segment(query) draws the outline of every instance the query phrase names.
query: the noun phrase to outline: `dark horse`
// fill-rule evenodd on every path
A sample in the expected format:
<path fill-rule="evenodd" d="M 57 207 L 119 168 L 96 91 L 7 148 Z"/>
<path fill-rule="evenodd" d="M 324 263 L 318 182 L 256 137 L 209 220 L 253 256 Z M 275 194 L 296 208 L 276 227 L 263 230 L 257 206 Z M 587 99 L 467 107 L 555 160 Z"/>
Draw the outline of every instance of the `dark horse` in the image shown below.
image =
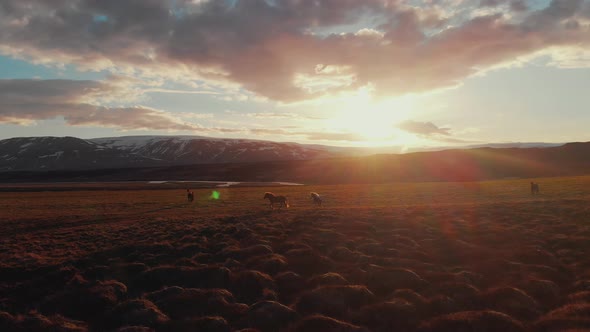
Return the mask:
<path fill-rule="evenodd" d="M 187 189 L 187 198 L 188 202 L 190 202 L 194 201 L 194 192 L 189 189 Z"/>
<path fill-rule="evenodd" d="M 289 207 L 288 198 L 285 196 L 277 196 L 270 192 L 266 192 L 263 198 L 263 199 L 267 199 L 269 200 L 271 209 L 274 209 L 274 205 L 275 203 L 279 204 L 279 210 L 283 205 L 287 208 Z"/>
<path fill-rule="evenodd" d="M 537 183 L 531 182 L 531 194 L 533 195 L 538 194 L 540 193 L 539 188 L 539 184 Z"/>

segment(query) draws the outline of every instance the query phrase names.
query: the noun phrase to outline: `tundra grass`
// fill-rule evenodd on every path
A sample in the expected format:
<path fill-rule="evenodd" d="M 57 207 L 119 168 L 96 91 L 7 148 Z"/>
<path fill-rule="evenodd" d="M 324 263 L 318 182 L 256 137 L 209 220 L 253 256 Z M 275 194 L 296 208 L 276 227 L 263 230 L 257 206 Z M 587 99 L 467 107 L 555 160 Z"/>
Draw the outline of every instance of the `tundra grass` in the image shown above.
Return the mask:
<path fill-rule="evenodd" d="M 184 189 L 126 190 L 55 191 L 0 192 L 0 309 L 17 318 L 33 310 L 44 315 L 59 314 L 94 329 L 104 328 L 100 322 L 88 320 L 86 314 L 72 309 L 66 300 L 61 306 L 43 305 L 56 300 L 54 292 L 88 291 L 123 285 L 126 296 L 114 299 L 95 313 L 107 321 L 116 306 L 128 299 L 136 306 L 160 295 L 149 293 L 161 286 L 176 286 L 185 289 L 209 285 L 229 289 L 231 300 L 248 302 L 217 313 L 230 328 L 261 327 L 247 318 L 255 301 L 273 300 L 302 315 L 322 314 L 349 324 L 362 326 L 371 330 L 389 330 L 396 327 L 410 331 L 459 324 L 507 324 L 517 329 L 542 329 L 548 326 L 583 328 L 587 321 L 558 308 L 585 308 L 590 282 L 590 176 L 453 183 L 408 183 L 308 186 L 204 188 L 194 189 L 195 202 L 187 202 Z M 202 275 L 205 266 L 228 277 L 213 284 L 197 283 L 186 275 Z M 290 208 L 271 209 L 263 197 L 265 190 L 289 197 Z M 388 314 L 385 321 L 370 319 L 376 310 L 410 310 L 414 318 L 403 323 L 390 320 L 407 314 Z M 322 194 L 323 206 L 316 207 L 308 194 L 313 191 Z M 166 331 L 167 317 L 157 323 L 143 322 L 150 327 Z M 540 195 L 530 195 L 530 181 L 540 183 Z M 80 277 L 54 281 L 64 270 Z M 343 302 L 342 306 L 327 308 L 331 296 Z M 177 317 L 180 313 L 163 311 L 162 316 Z M 172 308 L 171 303 L 161 303 L 162 308 Z"/>

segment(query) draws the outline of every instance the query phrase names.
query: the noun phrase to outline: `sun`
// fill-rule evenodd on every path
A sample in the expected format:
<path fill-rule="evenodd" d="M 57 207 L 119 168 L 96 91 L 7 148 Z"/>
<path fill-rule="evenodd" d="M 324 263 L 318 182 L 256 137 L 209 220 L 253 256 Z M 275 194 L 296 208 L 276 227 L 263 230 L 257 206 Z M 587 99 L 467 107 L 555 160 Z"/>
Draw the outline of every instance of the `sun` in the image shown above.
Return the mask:
<path fill-rule="evenodd" d="M 363 98 L 356 98 L 348 101 L 330 120 L 331 127 L 335 130 L 350 132 L 358 135 L 359 143 L 369 146 L 373 146 L 391 144 L 406 144 L 408 140 L 411 140 L 411 136 L 405 135 L 396 128 L 396 124 L 408 119 L 413 110 L 413 99 L 406 97 L 395 98 L 379 101 L 375 101 L 368 97 Z"/>
<path fill-rule="evenodd" d="M 388 121 L 384 119 L 383 115 L 379 115 L 370 111 L 347 113 L 333 119 L 334 128 L 354 133 L 358 135 L 359 139 L 362 139 L 372 141 L 386 139 L 394 134 L 392 126 Z"/>

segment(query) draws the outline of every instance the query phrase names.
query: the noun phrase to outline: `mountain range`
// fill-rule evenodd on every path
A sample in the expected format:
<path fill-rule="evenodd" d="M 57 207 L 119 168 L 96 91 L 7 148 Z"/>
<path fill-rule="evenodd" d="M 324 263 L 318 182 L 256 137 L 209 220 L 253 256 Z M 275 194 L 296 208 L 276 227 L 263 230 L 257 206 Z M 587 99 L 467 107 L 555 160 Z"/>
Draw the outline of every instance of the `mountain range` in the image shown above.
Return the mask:
<path fill-rule="evenodd" d="M 195 136 L 129 136 L 89 139 L 83 139 L 72 137 L 23 137 L 0 140 L 0 171 L 32 171 L 98 169 L 129 167 L 145 167 L 213 163 L 232 163 L 286 160 L 302 160 L 333 157 L 341 155 L 337 148 L 323 146 L 240 139 L 220 139 Z"/>
<path fill-rule="evenodd" d="M 85 139 L 70 137 L 32 137 L 0 140 L 0 182 L 75 181 L 130 181 L 177 180 L 268 181 L 285 181 L 305 183 L 376 183 L 402 181 L 469 181 L 516 177 L 534 177 L 590 174 L 590 142 L 558 144 L 546 143 L 515 143 L 400 154 L 386 153 L 387 149 L 349 148 L 241 139 L 223 139 L 194 136 L 129 136 L 107 138 Z"/>
<path fill-rule="evenodd" d="M 399 153 L 402 147 L 363 148 L 297 144 L 245 139 L 223 139 L 198 136 L 124 136 L 116 137 L 85 139 L 70 137 L 20 137 L 0 140 L 0 172 L 17 171 L 83 170 L 204 164 L 247 163 L 256 162 L 307 160 L 371 155 L 382 153 Z M 549 143 L 507 143 L 490 145 L 496 147 L 543 147 L 560 145 Z M 429 148 L 429 150 L 440 150 L 445 148 Z"/>

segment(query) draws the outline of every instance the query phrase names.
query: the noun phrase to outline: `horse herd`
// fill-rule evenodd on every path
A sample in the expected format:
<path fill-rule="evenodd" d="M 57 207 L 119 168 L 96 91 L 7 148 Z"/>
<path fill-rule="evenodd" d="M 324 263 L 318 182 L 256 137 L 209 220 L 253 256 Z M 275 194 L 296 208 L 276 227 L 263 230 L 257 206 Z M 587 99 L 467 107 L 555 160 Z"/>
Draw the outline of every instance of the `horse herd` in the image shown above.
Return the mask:
<path fill-rule="evenodd" d="M 270 204 L 271 209 L 275 210 L 274 209 L 276 203 L 279 209 L 283 207 L 289 208 L 288 196 L 276 195 L 271 192 L 266 192 L 263 197 L 263 199 L 268 199 Z M 311 192 L 310 197 L 314 204 L 318 206 L 322 206 L 322 199 L 320 195 L 316 192 Z M 531 182 L 531 195 L 540 194 L 538 183 Z M 187 188 L 187 199 L 190 203 L 194 201 L 194 192 Z"/>
<path fill-rule="evenodd" d="M 288 196 L 276 195 L 271 192 L 266 192 L 263 197 L 263 199 L 268 199 L 270 204 L 270 208 L 274 210 L 275 204 L 277 204 L 279 209 L 283 207 L 289 208 Z M 318 206 L 322 206 L 322 199 L 320 195 L 316 192 L 311 192 L 310 197 L 314 204 Z M 187 188 L 187 198 L 188 202 L 194 202 L 194 192 Z"/>
<path fill-rule="evenodd" d="M 279 210 L 282 206 L 283 207 L 289 208 L 288 198 L 287 196 L 277 195 L 276 195 L 271 192 L 266 192 L 264 196 L 263 195 L 263 199 L 267 199 L 269 200 L 271 209 L 274 209 L 274 203 L 278 204 Z M 311 198 L 315 205 L 320 206 L 322 205 L 322 200 L 321 196 L 317 193 L 315 192 L 311 192 L 310 194 L 310 198 Z"/>
<path fill-rule="evenodd" d="M 263 199 L 269 199 L 271 209 L 274 209 L 274 204 L 278 204 L 279 208 L 284 207 L 289 208 L 288 196 L 276 195 L 271 192 L 266 192 Z M 316 192 L 311 192 L 310 197 L 313 201 L 315 205 L 320 206 L 322 205 L 322 199 L 320 195 Z M 539 184 L 531 181 L 531 195 L 539 194 L 540 192 L 539 188 Z M 189 200 L 192 201 L 192 198 L 189 197 Z"/>

